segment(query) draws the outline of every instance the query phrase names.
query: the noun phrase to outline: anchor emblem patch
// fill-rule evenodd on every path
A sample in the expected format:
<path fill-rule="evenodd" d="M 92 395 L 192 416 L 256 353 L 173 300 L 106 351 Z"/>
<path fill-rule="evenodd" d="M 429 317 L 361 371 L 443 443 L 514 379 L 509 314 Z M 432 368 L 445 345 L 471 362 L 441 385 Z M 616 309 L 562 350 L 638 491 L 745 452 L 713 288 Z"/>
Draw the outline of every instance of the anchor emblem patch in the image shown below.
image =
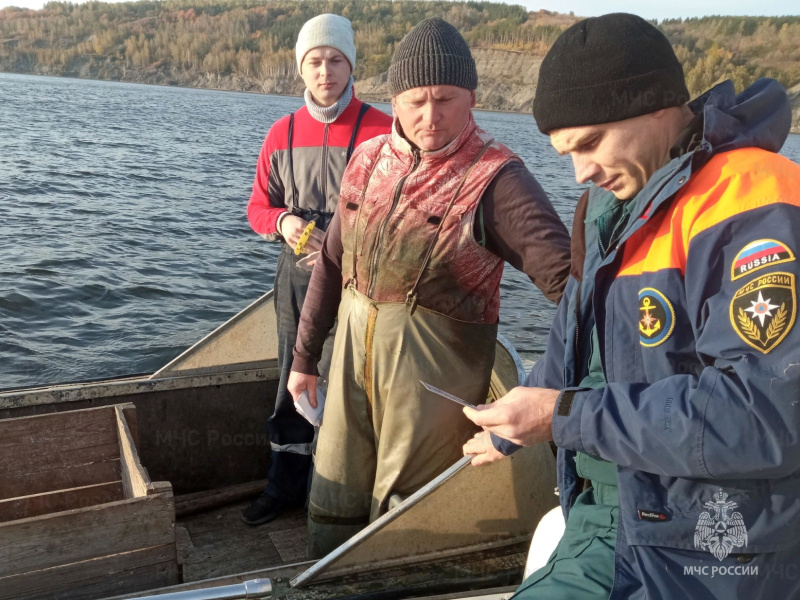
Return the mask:
<path fill-rule="evenodd" d="M 646 347 L 652 347 L 657 346 L 665 341 L 673 331 L 675 320 L 673 307 L 667 298 L 659 291 L 653 288 L 644 288 L 639 293 L 639 306 L 638 325 L 641 344 Z"/>

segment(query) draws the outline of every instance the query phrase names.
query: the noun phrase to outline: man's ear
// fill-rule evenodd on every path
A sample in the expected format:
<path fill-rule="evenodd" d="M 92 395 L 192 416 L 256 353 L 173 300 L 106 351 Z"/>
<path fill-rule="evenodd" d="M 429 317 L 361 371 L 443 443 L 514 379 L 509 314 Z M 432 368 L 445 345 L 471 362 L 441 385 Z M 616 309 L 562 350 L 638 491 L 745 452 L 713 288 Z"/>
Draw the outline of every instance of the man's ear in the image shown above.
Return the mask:
<path fill-rule="evenodd" d="M 473 108 L 476 106 L 476 94 L 475 90 L 470 90 L 471 98 L 471 103 L 470 107 Z"/>

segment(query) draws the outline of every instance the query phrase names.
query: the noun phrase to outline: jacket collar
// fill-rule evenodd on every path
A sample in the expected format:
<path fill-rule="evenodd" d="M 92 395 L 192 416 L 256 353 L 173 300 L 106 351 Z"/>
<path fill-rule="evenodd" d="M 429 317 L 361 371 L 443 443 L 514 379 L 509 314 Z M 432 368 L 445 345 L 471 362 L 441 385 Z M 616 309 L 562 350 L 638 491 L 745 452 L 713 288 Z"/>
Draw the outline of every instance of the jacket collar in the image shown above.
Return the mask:
<path fill-rule="evenodd" d="M 712 88 L 689 104 L 689 108 L 696 114 L 702 114 L 703 122 L 703 137 L 702 150 L 710 155 L 746 147 L 754 147 L 777 153 L 783 145 L 788 135 L 792 120 L 791 105 L 786 92 L 782 85 L 775 80 L 763 78 L 758 80 L 740 94 L 735 94 L 734 85 L 729 79 Z"/>
<path fill-rule="evenodd" d="M 723 81 L 687 105 L 702 121 L 702 140 L 691 145 L 689 151 L 674 157 L 651 177 L 642 191 L 632 201 L 631 218 L 622 236 L 620 244 L 628 238 L 664 205 L 668 205 L 674 196 L 688 181 L 693 172 L 698 170 L 716 154 L 744 147 L 756 147 L 775 152 L 781 148 L 787 136 L 791 123 L 791 107 L 784 88 L 776 81 L 769 79 L 760 79 L 737 96 L 732 81 Z M 603 205 L 609 192 L 593 186 L 590 191 L 588 222 L 592 220 L 593 205 Z"/>

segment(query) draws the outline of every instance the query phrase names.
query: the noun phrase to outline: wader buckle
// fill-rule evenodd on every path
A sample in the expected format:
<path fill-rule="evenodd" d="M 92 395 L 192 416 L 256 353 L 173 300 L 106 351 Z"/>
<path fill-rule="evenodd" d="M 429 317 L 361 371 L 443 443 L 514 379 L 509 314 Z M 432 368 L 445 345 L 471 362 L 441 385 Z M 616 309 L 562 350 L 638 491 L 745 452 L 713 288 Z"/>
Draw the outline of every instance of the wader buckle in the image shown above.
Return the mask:
<path fill-rule="evenodd" d="M 418 296 L 416 292 L 412 290 L 408 292 L 406 299 L 406 303 L 409 307 L 410 311 L 410 315 L 413 315 L 417 307 L 418 301 Z"/>

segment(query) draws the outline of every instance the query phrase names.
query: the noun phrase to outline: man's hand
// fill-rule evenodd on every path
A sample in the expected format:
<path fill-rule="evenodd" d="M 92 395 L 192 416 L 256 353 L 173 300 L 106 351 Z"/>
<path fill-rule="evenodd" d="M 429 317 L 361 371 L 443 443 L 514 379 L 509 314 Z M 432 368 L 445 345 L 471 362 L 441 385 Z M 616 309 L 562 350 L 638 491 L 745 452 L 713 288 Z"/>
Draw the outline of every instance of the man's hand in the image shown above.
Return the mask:
<path fill-rule="evenodd" d="M 299 398 L 303 391 L 308 391 L 309 403 L 313 408 L 317 408 L 317 400 L 316 396 L 317 386 L 317 376 L 304 374 L 299 372 L 291 371 L 289 377 L 287 384 L 287 388 L 295 401 Z"/>
<path fill-rule="evenodd" d="M 552 440 L 552 416 L 556 401 L 560 392 L 556 390 L 537 388 L 516 387 L 503 397 L 491 404 L 478 405 L 477 410 L 466 407 L 463 410 L 464 414 L 477 425 L 485 430 L 519 445 L 530 446 L 543 442 Z"/>
<path fill-rule="evenodd" d="M 488 431 L 482 431 L 478 433 L 463 446 L 464 455 L 473 455 L 471 463 L 474 466 L 482 466 L 505 458 L 505 455 L 495 449 Z"/>
<path fill-rule="evenodd" d="M 312 272 L 314 265 L 320 256 L 320 252 L 316 251 L 308 254 L 301 259 L 297 262 L 297 266 Z"/>
<path fill-rule="evenodd" d="M 297 216 L 288 213 L 284 216 L 280 217 L 278 234 L 279 232 L 291 247 L 294 247 L 297 243 L 308 224 L 308 222 Z M 312 231 L 310 236 L 303 250 L 304 253 L 309 253 L 321 250 L 324 236 L 324 232 L 315 227 Z"/>

